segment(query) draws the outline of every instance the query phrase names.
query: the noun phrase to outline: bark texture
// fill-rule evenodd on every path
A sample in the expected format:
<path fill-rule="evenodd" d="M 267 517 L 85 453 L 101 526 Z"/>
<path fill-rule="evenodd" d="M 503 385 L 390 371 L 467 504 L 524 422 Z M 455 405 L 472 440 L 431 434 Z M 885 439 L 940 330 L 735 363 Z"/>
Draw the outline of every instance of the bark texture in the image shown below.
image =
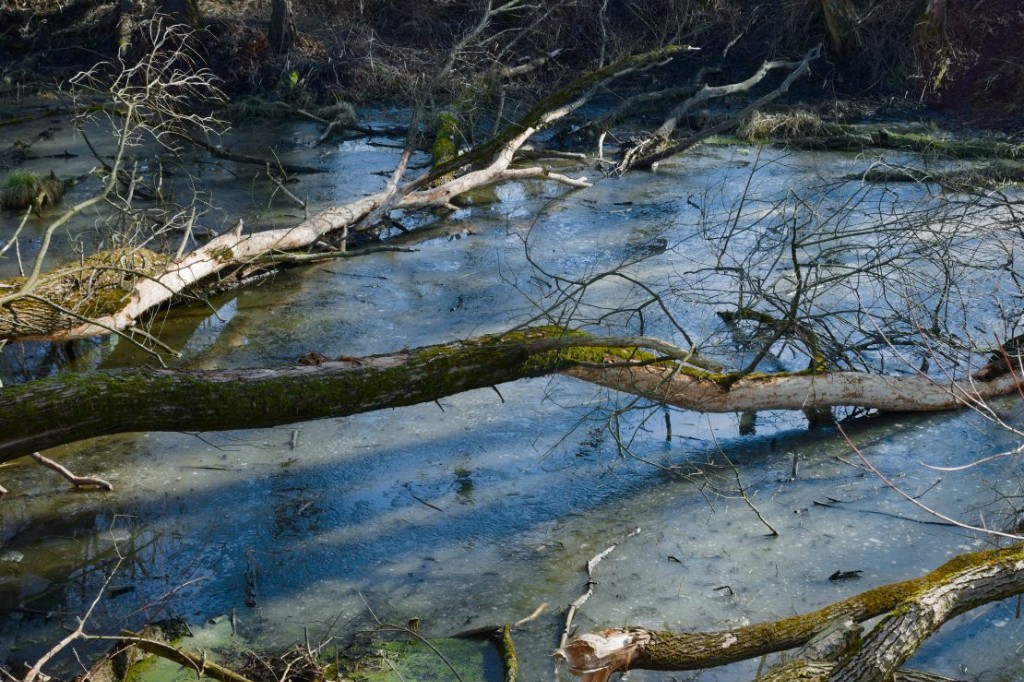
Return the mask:
<path fill-rule="evenodd" d="M 0 394 L 0 462 L 53 446 L 111 433 L 156 430 L 170 431 L 257 428 L 304 420 L 344 416 L 387 407 L 397 407 L 435 400 L 455 393 L 555 371 L 571 362 L 564 353 L 531 353 L 527 344 L 529 333 L 510 341 L 497 336 L 357 359 L 322 361 L 280 369 L 251 369 L 204 372 L 138 368 L 63 375 L 5 388 Z"/>
<path fill-rule="evenodd" d="M 677 407 L 703 412 L 751 411 L 771 409 L 796 410 L 834 406 L 857 406 L 882 410 L 923 412 L 953 409 L 1017 391 L 1021 377 L 1007 373 L 984 382 L 970 378 L 958 381 L 947 381 L 919 375 L 899 376 L 852 372 L 753 374 L 733 382 L 729 376 L 674 366 L 621 367 L 601 367 L 581 366 L 568 369 L 565 373 L 571 376 L 626 392 L 644 396 Z"/>
<path fill-rule="evenodd" d="M 978 606 L 1024 592 L 1024 545 L 1017 546 L 962 555 L 920 578 L 877 588 L 810 613 L 725 631 L 702 633 L 658 631 L 638 627 L 606 630 L 577 637 L 555 653 L 567 661 L 572 670 L 589 682 L 606 681 L 612 673 L 629 669 L 680 670 L 705 669 L 801 646 L 842 618 L 859 623 L 882 614 L 891 613 L 866 637 L 864 644 L 838 666 L 813 661 L 794 669 L 788 668 L 772 679 L 859 682 L 891 679 L 898 667 L 946 620 Z"/>
<path fill-rule="evenodd" d="M 1016 390 L 1021 377 L 1008 372 L 986 381 L 940 383 L 919 376 L 899 377 L 851 373 L 751 375 L 735 380 L 674 360 L 658 360 L 640 347 L 662 347 L 657 340 L 637 338 L 632 348 L 622 339 L 605 339 L 550 326 L 361 358 L 328 359 L 314 354 L 305 358 L 307 364 L 281 368 L 199 371 L 141 368 L 63 374 L 5 388 L 0 393 L 0 463 L 50 447 L 102 435 L 138 431 L 192 431 L 257 428 L 410 405 L 505 382 L 560 372 L 583 380 L 702 413 L 772 409 L 803 409 L 833 405 L 853 405 L 895 410 L 944 410 Z"/>
<path fill-rule="evenodd" d="M 291 0 L 273 0 L 269 32 L 269 39 L 271 47 L 275 54 L 286 54 L 292 50 L 297 34 L 294 22 Z"/>

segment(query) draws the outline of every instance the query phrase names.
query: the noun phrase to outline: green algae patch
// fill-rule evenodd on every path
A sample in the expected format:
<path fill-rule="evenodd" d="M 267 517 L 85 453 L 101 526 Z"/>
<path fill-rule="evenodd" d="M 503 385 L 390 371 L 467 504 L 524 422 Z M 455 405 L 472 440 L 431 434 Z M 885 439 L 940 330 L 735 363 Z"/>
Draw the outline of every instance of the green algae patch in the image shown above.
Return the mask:
<path fill-rule="evenodd" d="M 488 640 L 443 638 L 439 639 L 396 641 L 376 641 L 345 652 L 344 657 L 339 656 L 338 663 L 325 670 L 325 677 L 356 682 L 431 682 L 456 679 L 452 667 L 465 680 L 497 682 L 504 679 L 501 659 L 495 647 Z"/>
<path fill-rule="evenodd" d="M 221 263 L 226 263 L 230 262 L 234 259 L 235 255 L 232 249 L 228 247 L 222 247 L 212 250 L 210 254 L 213 259 Z"/>

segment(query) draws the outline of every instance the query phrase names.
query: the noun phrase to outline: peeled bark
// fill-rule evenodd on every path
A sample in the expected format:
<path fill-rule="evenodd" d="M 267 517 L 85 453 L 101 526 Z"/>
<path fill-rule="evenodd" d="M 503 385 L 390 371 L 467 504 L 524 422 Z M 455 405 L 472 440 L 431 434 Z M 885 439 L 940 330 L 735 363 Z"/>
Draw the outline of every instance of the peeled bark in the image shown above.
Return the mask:
<path fill-rule="evenodd" d="M 631 669 L 676 670 L 703 669 L 783 651 L 805 644 L 842 617 L 858 623 L 883 614 L 890 613 L 839 666 L 812 662 L 782 672 L 782 677 L 770 676 L 772 680 L 818 680 L 832 682 L 857 682 L 891 679 L 898 666 L 912 654 L 928 635 L 950 618 L 981 605 L 1024 592 L 1024 545 L 961 555 L 921 578 L 876 588 L 810 613 L 755 625 L 716 632 L 694 633 L 649 630 L 641 627 L 613 629 L 581 635 L 556 652 L 587 682 L 604 682 L 615 672 Z"/>
<path fill-rule="evenodd" d="M 857 406 L 882 410 L 922 412 L 946 410 L 983 402 L 988 399 L 1017 391 L 1021 380 L 1020 375 L 1004 374 L 987 381 L 968 379 L 950 382 L 923 376 L 897 376 L 852 372 L 753 374 L 732 383 L 728 375 L 715 375 L 705 371 L 662 366 L 651 366 L 642 368 L 581 366 L 565 370 L 568 375 L 622 391 L 644 396 L 669 405 L 701 412 L 721 412 L 776 409 L 801 410 L 818 407 Z"/>

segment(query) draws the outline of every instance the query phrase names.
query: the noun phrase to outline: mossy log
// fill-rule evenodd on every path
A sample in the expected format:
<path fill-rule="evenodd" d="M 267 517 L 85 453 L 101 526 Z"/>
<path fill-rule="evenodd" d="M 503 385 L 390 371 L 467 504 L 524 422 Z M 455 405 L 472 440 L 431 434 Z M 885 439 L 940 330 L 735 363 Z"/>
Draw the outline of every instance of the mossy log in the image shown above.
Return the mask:
<path fill-rule="evenodd" d="M 125 369 L 61 375 L 9 387 L 0 392 L 0 462 L 53 446 L 110 433 L 156 430 L 212 430 L 267 427 L 290 422 L 349 415 L 377 409 L 410 405 L 522 378 L 545 375 L 572 364 L 581 351 L 532 351 L 528 341 L 558 333 L 546 328 L 505 337 L 494 336 L 357 359 L 327 360 L 318 355 L 308 355 L 300 365 L 278 369 L 245 369 L 222 371 L 182 371 L 147 368 Z"/>
<path fill-rule="evenodd" d="M 471 389 L 560 372 L 572 377 L 703 413 L 855 405 L 893 410 L 945 410 L 1017 390 L 1021 377 L 1006 369 L 957 383 L 940 383 L 921 376 L 895 377 L 847 372 L 813 373 L 748 374 L 740 378 L 696 367 L 697 360 L 659 359 L 637 346 L 663 351 L 664 344 L 648 339 L 607 339 L 547 326 L 381 355 L 331 360 L 313 353 L 297 366 L 269 369 L 198 371 L 140 368 L 65 374 L 7 387 L 0 391 L 0 462 L 31 454 L 35 451 L 96 436 L 137 431 L 194 431 L 256 428 L 340 416 L 431 401 Z"/>
<path fill-rule="evenodd" d="M 791 148 L 840 151 L 859 151 L 869 149 L 888 149 L 912 152 L 928 156 L 952 159 L 971 160 L 982 160 L 986 159 L 1016 161 L 1024 159 L 1024 144 L 1014 144 L 1000 141 L 972 139 L 944 139 L 934 135 L 912 132 L 902 132 L 867 126 L 827 124 L 822 134 L 803 136 L 788 136 L 775 140 L 780 144 Z"/>
<path fill-rule="evenodd" d="M 816 663 L 800 664 L 800 670 L 785 669 L 771 680 L 816 680 L 834 682 L 872 682 L 891 679 L 896 670 L 944 621 L 976 607 L 1024 592 L 1024 545 L 960 555 L 923 577 L 879 587 L 810 613 L 724 631 L 697 633 L 649 630 L 641 627 L 612 629 L 578 636 L 556 652 L 589 682 L 604 682 L 615 672 L 634 669 L 683 671 L 708 668 L 800 647 L 841 618 L 859 622 L 890 613 L 872 630 L 860 647 L 854 647 L 838 665 Z"/>
<path fill-rule="evenodd" d="M 953 189 L 987 188 L 1016 183 L 1024 183 L 1024 163 L 999 159 L 980 164 L 966 164 L 960 167 L 944 169 L 932 169 L 903 166 L 876 164 L 863 173 L 846 175 L 845 179 L 876 183 L 897 183 L 901 182 L 924 183 L 934 183 Z"/>

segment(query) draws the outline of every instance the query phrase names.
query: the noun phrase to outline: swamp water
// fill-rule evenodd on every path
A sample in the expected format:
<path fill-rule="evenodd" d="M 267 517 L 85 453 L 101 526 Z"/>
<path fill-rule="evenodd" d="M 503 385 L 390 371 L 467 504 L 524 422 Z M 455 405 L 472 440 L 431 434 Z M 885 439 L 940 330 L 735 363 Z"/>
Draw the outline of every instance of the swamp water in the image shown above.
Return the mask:
<path fill-rule="evenodd" d="M 586 561 L 615 544 L 595 570 L 594 594 L 575 617 L 580 631 L 618 626 L 711 630 L 801 613 L 884 583 L 918 576 L 958 553 L 984 548 L 988 541 L 925 516 L 858 464 L 858 457 L 834 430 L 807 431 L 792 413 L 761 413 L 756 435 L 740 435 L 737 416 L 670 412 L 671 439 L 660 410 L 624 412 L 617 432 L 608 429 L 609 412 L 630 400 L 569 378 L 553 377 L 475 391 L 426 405 L 256 431 L 191 434 L 150 433 L 97 439 L 48 453 L 75 471 L 107 476 L 116 493 L 72 492 L 55 475 L 23 461 L 0 469 L 1 483 L 12 491 L 0 505 L 0 663 L 35 662 L 89 606 L 120 561 L 87 629 L 102 634 L 177 614 L 192 623 L 205 645 L 216 648 L 233 637 L 258 650 L 336 637 L 344 644 L 357 631 L 418 618 L 425 636 L 440 636 L 524 619 L 545 603 L 546 611 L 514 631 L 522 680 L 571 679 L 553 660 L 568 605 L 587 589 Z M 689 242 L 698 224 L 724 220 L 748 185 L 770 198 L 866 167 L 865 158 L 709 146 L 651 174 L 638 173 L 566 195 L 562 188 L 529 183 L 498 187 L 499 202 L 466 208 L 444 220 L 448 236 L 419 244 L 415 253 L 383 253 L 283 272 L 268 283 L 169 314 L 160 336 L 182 351 L 179 367 L 280 366 L 314 349 L 328 356 L 380 353 L 505 329 L 534 317 L 554 273 L 575 278 L 634 261 L 628 272 L 651 282 L 668 276 L 677 260 L 704 258 Z M 952 474 L 925 468 L 955 466 L 1018 446 L 1016 438 L 972 412 L 953 414 L 875 417 L 849 425 L 848 432 L 871 461 L 924 503 L 970 521 L 997 519 L 999 499 L 1020 494 L 1013 457 Z M 916 656 L 911 666 L 967 680 L 1015 680 L 1024 675 L 1023 628 L 1014 600 L 981 608 L 945 626 Z M 321 206 L 380 188 L 397 153 L 355 141 L 332 146 L 322 160 L 332 172 L 305 178 L 291 190 Z M 239 175 L 214 169 L 203 172 L 211 200 L 225 224 L 244 214 L 248 226 L 295 223 L 302 213 Z M 295 143 L 289 160 L 310 163 L 325 148 L 308 148 L 318 131 L 290 124 L 240 133 L 238 147 L 272 138 Z M 86 345 L 71 369 L 153 362 L 128 344 L 110 339 Z M 633 680 L 751 680 L 758 662 L 695 673 L 630 672 Z M 603 280 L 592 287 L 581 310 L 592 317 L 634 300 L 635 293 Z M 6 350 L 4 380 L 11 381 L 26 364 L 39 368 L 45 350 L 32 346 Z M 707 309 L 673 311 L 698 334 L 715 323 Z M 995 405 L 1005 419 L 1019 422 L 1019 401 L 1008 399 Z M 488 679 L 501 679 L 493 652 L 480 663 Z M 780 536 L 773 537 L 742 497 L 741 489 Z M 68 674 L 81 669 L 70 650 L 59 663 Z M 829 581 L 835 571 L 861 571 L 854 580 Z M 648 333 L 670 335 L 667 324 L 652 319 Z M 75 645 L 85 659 L 107 644 Z M 5 213 L 1 233 L 11 234 L 18 220 Z M 618 448 L 613 432 L 630 441 L 628 453 Z"/>

